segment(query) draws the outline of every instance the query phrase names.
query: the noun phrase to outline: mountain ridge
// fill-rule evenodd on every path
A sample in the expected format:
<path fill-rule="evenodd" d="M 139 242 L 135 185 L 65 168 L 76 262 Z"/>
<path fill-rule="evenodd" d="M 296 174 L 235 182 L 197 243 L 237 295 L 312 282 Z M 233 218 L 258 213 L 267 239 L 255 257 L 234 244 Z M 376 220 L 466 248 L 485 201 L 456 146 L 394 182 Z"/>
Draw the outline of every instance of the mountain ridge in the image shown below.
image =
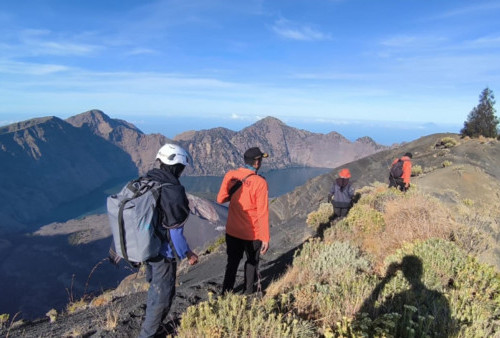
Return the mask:
<path fill-rule="evenodd" d="M 85 130 L 77 128 L 57 117 L 48 117 L 21 122 L 3 128 L 5 133 L 0 134 L 0 174 L 10 179 L 0 181 L 0 199 L 5 202 L 0 205 L 1 224 L 0 231 L 25 228 L 27 224 L 47 215 L 59 205 L 84 195 L 110 181 L 119 177 L 134 175 L 138 172 L 128 154 L 117 147 Z"/>
<path fill-rule="evenodd" d="M 168 142 L 177 142 L 191 152 L 195 163 L 186 169 L 185 174 L 196 176 L 221 176 L 229 170 L 243 165 L 242 153 L 249 147 L 258 146 L 271 155 L 264 163 L 263 169 L 280 169 L 292 167 L 333 167 L 381 150 L 386 148 L 373 142 L 350 142 L 338 133 L 318 134 L 290 127 L 274 117 L 267 117 L 237 132 L 222 127 L 205 130 L 184 132 L 172 140 L 160 134 L 145 134 L 138 128 L 127 121 L 111 118 L 100 110 L 94 109 L 63 120 L 54 116 L 42 117 L 16 123 L 0 128 L 0 159 L 3 165 L 0 172 L 4 176 L 12 179 L 0 181 L 0 197 L 7 201 L 0 208 L 0 231 L 24 228 L 40 219 L 45 219 L 58 207 L 88 193 L 109 182 L 144 174 L 154 166 L 156 153 L 161 146 Z M 24 198 L 10 197 L 12 191 L 18 191 Z"/>

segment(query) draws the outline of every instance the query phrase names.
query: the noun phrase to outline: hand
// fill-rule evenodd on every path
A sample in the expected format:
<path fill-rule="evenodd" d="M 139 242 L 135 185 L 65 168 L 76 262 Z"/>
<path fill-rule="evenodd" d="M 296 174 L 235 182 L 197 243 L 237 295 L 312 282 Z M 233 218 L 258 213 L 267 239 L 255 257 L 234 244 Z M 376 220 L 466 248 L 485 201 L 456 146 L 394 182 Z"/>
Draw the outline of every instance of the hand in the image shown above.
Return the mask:
<path fill-rule="evenodd" d="M 269 242 L 262 242 L 262 244 L 260 252 L 263 256 L 268 250 L 269 246 Z"/>
<path fill-rule="evenodd" d="M 188 261 L 189 265 L 194 265 L 198 263 L 198 257 L 194 252 L 190 251 L 187 254 Z"/>

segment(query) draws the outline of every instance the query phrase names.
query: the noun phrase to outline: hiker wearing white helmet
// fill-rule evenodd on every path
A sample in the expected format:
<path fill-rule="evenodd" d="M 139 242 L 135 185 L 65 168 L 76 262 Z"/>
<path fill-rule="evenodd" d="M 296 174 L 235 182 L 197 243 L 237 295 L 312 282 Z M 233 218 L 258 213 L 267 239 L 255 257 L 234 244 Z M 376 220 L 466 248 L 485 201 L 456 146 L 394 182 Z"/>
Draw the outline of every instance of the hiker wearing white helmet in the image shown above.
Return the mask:
<path fill-rule="evenodd" d="M 192 252 L 183 234 L 184 224 L 190 214 L 189 204 L 184 187 L 180 184 L 179 179 L 186 165 L 192 164 L 192 159 L 188 152 L 178 145 L 172 144 L 164 144 L 157 153 L 156 159 L 159 163 L 159 168 L 152 169 L 147 173 L 146 177 L 162 184 L 159 201 L 162 229 L 160 229 L 163 238 L 160 254 L 156 257 L 147 261 L 146 270 L 146 278 L 150 285 L 147 300 L 146 314 L 139 337 L 153 337 L 158 333 L 160 326 L 170 309 L 175 293 L 175 287 L 177 260 L 187 258 L 190 265 L 197 264 L 198 256 Z"/>

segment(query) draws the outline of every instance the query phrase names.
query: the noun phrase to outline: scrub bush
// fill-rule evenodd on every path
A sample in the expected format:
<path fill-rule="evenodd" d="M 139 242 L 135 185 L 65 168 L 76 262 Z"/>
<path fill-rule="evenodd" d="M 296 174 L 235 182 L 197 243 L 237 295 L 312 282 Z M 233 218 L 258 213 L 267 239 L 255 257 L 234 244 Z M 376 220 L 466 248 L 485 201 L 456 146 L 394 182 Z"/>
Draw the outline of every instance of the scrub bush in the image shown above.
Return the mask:
<path fill-rule="evenodd" d="M 346 225 L 366 233 L 371 233 L 379 231 L 385 227 L 384 217 L 382 213 L 365 204 L 360 204 L 353 207 L 349 212 L 345 220 Z"/>
<path fill-rule="evenodd" d="M 288 285 L 282 288 L 280 296 L 283 306 L 282 311 L 295 313 L 302 318 L 316 323 L 320 332 L 345 316 L 352 316 L 357 312 L 359 304 L 363 301 L 373 287 L 375 279 L 371 273 L 371 262 L 359 249 L 347 242 L 337 242 L 327 243 L 315 239 L 308 242 L 296 256 L 293 263 L 294 279 L 289 281 Z"/>
<path fill-rule="evenodd" d="M 442 167 L 444 167 L 442 168 L 447 167 L 452 165 L 452 162 L 448 160 L 446 160 L 442 162 Z"/>
<path fill-rule="evenodd" d="M 445 137 L 441 139 L 440 144 L 446 148 L 451 148 L 457 145 L 458 143 L 454 138 L 450 137 Z"/>
<path fill-rule="evenodd" d="M 308 214 L 306 222 L 306 224 L 315 229 L 319 227 L 320 225 L 324 224 L 328 224 L 330 221 L 330 219 L 333 215 L 333 205 L 330 203 L 321 203 L 318 209 L 318 210 L 312 212 Z"/>
<path fill-rule="evenodd" d="M 412 165 L 411 176 L 418 176 L 422 174 L 423 172 L 423 170 L 421 166 L 419 165 L 414 165 L 413 167 Z"/>
<path fill-rule="evenodd" d="M 279 337 L 310 337 L 316 335 L 312 325 L 298 318 L 290 313 L 281 313 L 277 311 L 278 306 L 274 300 L 260 301 L 256 298 L 250 299 L 246 297 L 230 294 L 214 299 L 210 293 L 208 301 L 189 307 L 183 315 L 177 337 Z"/>

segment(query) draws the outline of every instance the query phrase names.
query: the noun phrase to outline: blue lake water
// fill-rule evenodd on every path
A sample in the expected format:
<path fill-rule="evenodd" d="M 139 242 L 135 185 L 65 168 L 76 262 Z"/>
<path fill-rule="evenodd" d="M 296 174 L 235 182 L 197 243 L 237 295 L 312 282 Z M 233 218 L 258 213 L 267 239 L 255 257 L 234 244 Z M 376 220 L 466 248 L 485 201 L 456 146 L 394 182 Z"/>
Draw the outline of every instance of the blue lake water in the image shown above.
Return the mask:
<path fill-rule="evenodd" d="M 310 179 L 322 174 L 327 173 L 333 169 L 321 168 L 288 168 L 290 169 L 272 170 L 265 172 L 259 172 L 259 174 L 265 178 L 268 184 L 270 198 L 277 197 L 292 191 L 297 187 L 302 185 Z M 188 177 L 181 177 L 181 182 L 186 188 L 187 192 L 204 196 L 210 199 L 214 199 L 221 185 L 223 177 L 214 176 L 196 177 L 186 176 Z"/>
<path fill-rule="evenodd" d="M 85 196 L 61 206 L 52 212 L 50 218 L 42 219 L 33 225 L 35 228 L 53 222 L 61 222 L 94 214 L 101 214 L 106 212 L 106 197 L 117 192 L 125 185 L 126 181 L 113 181 Z M 332 169 L 322 168 L 306 168 L 302 167 L 277 170 L 273 170 L 258 173 L 265 177 L 269 188 L 269 196 L 273 198 L 287 193 L 302 185 L 312 178 L 330 171 Z M 183 176 L 180 181 L 185 187 L 187 192 L 196 195 L 212 200 L 214 200 L 221 184 L 223 177 L 215 176 L 205 176 L 201 177 L 189 176 Z"/>

